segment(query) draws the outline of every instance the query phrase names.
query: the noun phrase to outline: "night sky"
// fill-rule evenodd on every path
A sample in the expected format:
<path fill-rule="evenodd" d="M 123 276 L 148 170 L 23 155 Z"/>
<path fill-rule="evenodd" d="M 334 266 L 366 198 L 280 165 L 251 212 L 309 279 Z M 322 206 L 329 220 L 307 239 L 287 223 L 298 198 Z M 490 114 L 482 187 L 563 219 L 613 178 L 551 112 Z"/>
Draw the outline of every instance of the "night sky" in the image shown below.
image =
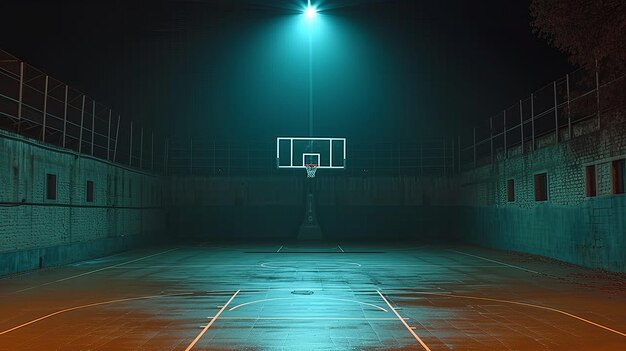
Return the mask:
<path fill-rule="evenodd" d="M 454 135 L 474 122 L 486 119 L 538 88 L 573 69 L 566 57 L 534 35 L 529 25 L 528 1 L 450 1 L 346 0 L 318 2 L 322 15 L 315 24 L 303 23 L 300 1 L 171 0 L 149 1 L 4 1 L 0 4 L 2 41 L 0 47 L 119 111 L 124 119 L 131 119 L 162 133 L 235 141 L 271 139 L 280 135 L 306 135 L 308 122 L 308 35 L 313 39 L 313 105 L 316 135 L 380 141 L 408 140 L 431 135 Z"/>

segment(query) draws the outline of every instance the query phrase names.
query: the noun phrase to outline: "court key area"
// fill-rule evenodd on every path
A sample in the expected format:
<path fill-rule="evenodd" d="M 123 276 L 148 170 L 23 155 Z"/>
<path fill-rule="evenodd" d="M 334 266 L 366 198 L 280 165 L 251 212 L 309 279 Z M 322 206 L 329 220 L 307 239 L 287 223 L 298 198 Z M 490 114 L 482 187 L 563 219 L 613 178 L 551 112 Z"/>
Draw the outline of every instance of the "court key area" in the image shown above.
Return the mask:
<path fill-rule="evenodd" d="M 6 277 L 0 280 L 0 350 L 380 350 L 621 350 L 626 346 L 626 281 L 622 275 L 601 273 L 532 256 L 470 247 L 415 246 L 283 243 L 254 245 L 210 244 L 137 250 L 65 266 Z"/>

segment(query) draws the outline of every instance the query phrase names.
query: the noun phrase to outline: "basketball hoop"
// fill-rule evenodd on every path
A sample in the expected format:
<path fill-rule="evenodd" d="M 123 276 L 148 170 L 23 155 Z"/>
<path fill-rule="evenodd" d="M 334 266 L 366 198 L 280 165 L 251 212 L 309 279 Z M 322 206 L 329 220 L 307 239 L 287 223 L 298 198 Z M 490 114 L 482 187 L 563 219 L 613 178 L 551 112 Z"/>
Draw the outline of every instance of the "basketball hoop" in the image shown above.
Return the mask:
<path fill-rule="evenodd" d="M 310 178 L 314 178 L 319 165 L 317 164 L 305 164 L 305 166 L 307 173 L 307 177 Z"/>

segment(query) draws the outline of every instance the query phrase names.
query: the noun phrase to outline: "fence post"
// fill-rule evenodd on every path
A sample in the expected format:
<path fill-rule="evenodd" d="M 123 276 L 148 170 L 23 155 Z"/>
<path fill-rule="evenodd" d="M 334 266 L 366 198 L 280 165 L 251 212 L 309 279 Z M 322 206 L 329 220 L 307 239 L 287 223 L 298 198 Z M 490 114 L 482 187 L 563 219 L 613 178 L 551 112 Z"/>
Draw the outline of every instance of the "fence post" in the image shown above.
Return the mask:
<path fill-rule="evenodd" d="M 460 135 L 458 135 L 457 138 L 457 151 L 458 149 L 457 158 L 458 167 L 459 173 L 461 170 L 461 146 Z"/>
<path fill-rule="evenodd" d="M 474 168 L 476 168 L 477 164 L 476 146 L 476 127 L 474 127 L 473 130 L 473 158 Z"/>
<path fill-rule="evenodd" d="M 107 142 L 107 159 L 109 162 L 110 158 L 110 150 L 111 124 L 111 109 L 109 110 L 108 121 Z"/>
<path fill-rule="evenodd" d="M 194 139 L 190 138 L 190 175 L 193 175 L 193 140 Z"/>
<path fill-rule="evenodd" d="M 494 159 L 493 140 L 493 117 L 490 117 L 489 123 L 490 121 L 490 163 L 492 164 L 494 163 Z"/>
<path fill-rule="evenodd" d="M 420 149 L 420 175 L 423 175 L 423 141 L 420 141 L 419 145 Z"/>
<path fill-rule="evenodd" d="M 114 153 L 113 158 L 113 162 L 116 162 L 116 157 L 118 146 L 119 133 L 120 121 L 120 115 L 118 115 L 116 130 L 115 145 Z"/>
<path fill-rule="evenodd" d="M 151 131 L 151 171 L 154 171 L 154 133 L 155 132 Z"/>
<path fill-rule="evenodd" d="M 555 127 L 555 143 L 558 144 L 559 142 L 559 132 L 558 111 L 557 93 L 556 86 L 556 82 L 555 80 L 553 84 L 554 100 L 554 107 Z"/>
<path fill-rule="evenodd" d="M 508 156 L 507 141 L 507 136 L 508 132 L 506 122 L 506 110 L 504 110 L 503 113 L 503 121 L 504 139 L 504 157 L 506 160 Z"/>
<path fill-rule="evenodd" d="M 167 177 L 168 173 L 168 160 L 169 154 L 168 156 L 169 148 L 169 140 L 166 136 L 165 141 L 165 143 L 163 156 L 164 158 L 163 162 L 164 166 L 164 173 Z"/>
<path fill-rule="evenodd" d="M 84 114 L 85 100 L 85 96 L 84 94 L 82 99 L 81 118 L 80 126 L 79 139 L 79 143 L 78 152 L 81 153 L 82 153 L 82 140 L 83 130 Z"/>
<path fill-rule="evenodd" d="M 531 93 L 531 140 L 532 146 L 531 150 L 534 151 L 535 149 L 535 129 L 534 124 L 535 120 L 534 111 L 534 93 Z"/>
<path fill-rule="evenodd" d="M 452 172 L 453 174 L 456 173 L 455 156 L 455 141 L 453 136 L 452 135 L 451 152 L 451 156 Z"/>
<path fill-rule="evenodd" d="M 567 110 L 568 130 L 568 140 L 572 140 L 572 126 L 571 119 L 570 98 L 570 87 L 569 74 L 567 74 L 566 77 L 566 83 L 567 103 Z"/>
<path fill-rule="evenodd" d="M 522 106 L 522 101 L 520 98 L 519 105 L 519 125 L 520 135 L 520 139 L 522 143 L 522 156 L 524 153 L 524 109 Z"/>
<path fill-rule="evenodd" d="M 19 133 L 21 129 L 22 110 L 23 98 L 24 73 L 24 62 L 20 62 L 20 74 L 19 87 L 18 108 L 18 119 L 17 132 Z"/>
<path fill-rule="evenodd" d="M 47 105 L 48 88 L 49 82 L 49 78 L 47 74 L 45 77 L 44 97 L 43 112 L 42 133 L 42 142 L 45 142 L 46 131 Z"/>
<path fill-rule="evenodd" d="M 446 145 L 445 138 L 443 138 L 443 168 L 444 178 L 447 174 L 446 163 Z"/>
<path fill-rule="evenodd" d="M 597 129 L 600 129 L 601 124 L 600 121 L 600 87 L 599 80 L 598 63 L 596 59 L 595 64 L 595 70 L 596 90 L 596 95 L 597 115 Z"/>
<path fill-rule="evenodd" d="M 65 88 L 64 107 L 64 119 L 63 128 L 62 143 L 62 147 L 65 148 L 66 143 L 66 139 L 67 119 L 68 99 L 68 93 L 69 87 L 67 84 Z"/>
<path fill-rule="evenodd" d="M 91 149 L 91 154 L 93 157 L 94 153 L 95 133 L 95 114 L 96 108 L 95 110 L 96 104 L 95 100 L 92 100 L 92 122 Z"/>
<path fill-rule="evenodd" d="M 140 151 L 139 164 L 139 168 L 142 169 L 143 169 L 143 143 L 144 145 L 143 136 L 143 127 L 141 127 L 140 130 Z"/>
<path fill-rule="evenodd" d="M 129 155 L 129 166 L 132 166 L 132 157 L 133 139 L 133 121 L 131 121 L 130 124 L 130 136 Z"/>

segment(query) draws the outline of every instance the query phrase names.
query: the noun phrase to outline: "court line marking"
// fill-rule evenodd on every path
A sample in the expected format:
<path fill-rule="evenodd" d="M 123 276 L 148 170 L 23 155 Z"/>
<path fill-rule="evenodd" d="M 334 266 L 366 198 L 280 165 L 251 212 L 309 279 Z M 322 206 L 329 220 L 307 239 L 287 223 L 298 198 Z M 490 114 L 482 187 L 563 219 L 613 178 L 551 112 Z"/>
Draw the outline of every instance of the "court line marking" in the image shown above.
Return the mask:
<path fill-rule="evenodd" d="M 448 250 L 451 251 L 464 255 L 469 256 L 496 263 L 513 268 L 536 274 L 544 274 L 533 270 L 518 266 L 509 264 L 499 261 L 479 256 L 452 249 Z"/>
<path fill-rule="evenodd" d="M 230 298 L 221 308 L 215 316 L 213 316 L 211 320 L 203 329 L 197 336 L 189 345 L 185 350 L 186 351 L 187 351 L 191 350 L 200 339 L 208 330 L 219 317 L 228 306 L 238 294 L 239 294 L 240 290 L 237 290 Z"/>
<path fill-rule="evenodd" d="M 353 317 L 222 317 L 221 320 L 294 320 L 296 321 L 301 320 L 305 321 L 312 320 L 318 320 L 322 321 L 329 320 L 358 321 L 396 321 L 398 318 L 383 318 L 379 317 L 375 318 Z"/>
<path fill-rule="evenodd" d="M 283 245 L 279 246 L 281 247 L 275 252 L 279 253 L 283 248 Z"/>
<path fill-rule="evenodd" d="M 547 310 L 562 314 L 569 317 L 577 319 L 584 322 L 606 330 L 619 335 L 626 337 L 626 333 L 622 332 L 584 318 L 562 310 L 555 308 L 539 305 L 534 304 L 515 301 L 482 297 L 470 296 L 466 295 L 446 294 L 442 293 L 420 292 L 410 292 L 415 294 L 428 295 L 462 298 L 488 301 L 512 304 L 541 309 Z"/>
<path fill-rule="evenodd" d="M 262 302 L 281 300 L 302 299 L 308 299 L 306 298 L 317 299 L 330 300 L 346 302 L 352 302 L 373 307 L 382 311 L 386 313 L 388 311 L 382 307 L 378 306 L 374 304 L 363 302 L 356 300 L 344 299 L 324 297 L 284 297 L 280 298 L 273 298 L 256 300 L 240 304 L 229 309 L 230 312 L 241 307 Z"/>
<path fill-rule="evenodd" d="M 75 310 L 104 305 L 123 302 L 148 299 L 152 299 L 164 297 L 184 296 L 193 295 L 193 293 L 178 293 L 174 294 L 154 295 L 120 299 L 106 301 L 94 303 L 83 305 L 67 308 L 53 312 L 43 316 L 24 323 L 9 329 L 0 332 L 0 335 L 2 335 L 32 324 L 49 318 L 63 313 L 70 312 Z"/>
<path fill-rule="evenodd" d="M 342 253 L 346 253 L 345 252 L 341 247 L 340 245 L 337 245 L 339 249 L 340 249 Z"/>
<path fill-rule="evenodd" d="M 377 292 L 379 295 L 389 307 L 402 323 L 406 328 L 414 337 L 421 345 L 426 351 L 431 351 L 430 349 L 415 332 L 406 322 L 404 318 L 400 316 L 400 315 L 378 289 Z"/>
<path fill-rule="evenodd" d="M 167 253 L 177 250 L 180 248 L 175 248 L 169 250 L 146 256 L 133 260 L 102 268 L 86 272 L 68 277 L 64 278 L 38 285 L 16 291 L 13 293 L 19 293 L 45 286 L 77 278 L 99 272 L 105 270 L 113 268 L 117 268 L 117 267 L 136 262 Z"/>
<path fill-rule="evenodd" d="M 322 265 L 316 267 L 318 268 L 339 268 L 343 265 L 348 266 L 354 266 L 350 268 L 355 268 L 362 267 L 362 265 L 358 263 L 350 262 L 340 262 L 340 264 L 331 264 L 327 263 L 324 266 L 324 261 L 306 260 L 301 261 L 276 261 L 262 262 L 259 266 L 263 268 L 278 269 L 290 269 L 311 268 L 302 266 L 308 264 L 313 264 L 322 263 Z M 289 264 L 295 264 L 296 265 L 286 265 Z"/>

